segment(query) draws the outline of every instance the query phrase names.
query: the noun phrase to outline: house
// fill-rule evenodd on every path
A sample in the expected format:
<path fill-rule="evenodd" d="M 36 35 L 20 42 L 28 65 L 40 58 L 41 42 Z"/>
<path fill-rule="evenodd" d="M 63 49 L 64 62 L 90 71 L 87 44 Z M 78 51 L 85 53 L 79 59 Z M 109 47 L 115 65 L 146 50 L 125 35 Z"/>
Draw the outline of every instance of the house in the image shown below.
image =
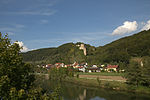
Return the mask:
<path fill-rule="evenodd" d="M 55 66 L 51 64 L 47 64 L 45 67 L 46 69 L 50 69 L 51 68 Z"/>
<path fill-rule="evenodd" d="M 58 67 L 65 67 L 64 63 L 56 63 L 55 66 Z"/>
<path fill-rule="evenodd" d="M 99 67 L 101 71 L 104 71 L 105 69 L 105 65 L 102 64 L 101 66 L 101 63 Z"/>
<path fill-rule="evenodd" d="M 80 64 L 79 65 L 79 66 L 83 66 L 83 67 L 87 68 L 87 66 L 88 64 L 84 62 Z"/>
<path fill-rule="evenodd" d="M 85 72 L 85 67 L 81 66 L 77 68 L 79 69 L 77 70 L 84 72 Z"/>
<path fill-rule="evenodd" d="M 99 66 L 104 67 L 106 66 L 103 64 Z"/>
<path fill-rule="evenodd" d="M 96 67 L 89 67 L 88 66 L 87 71 L 91 73 L 92 72 L 100 72 L 100 68 Z"/>
<path fill-rule="evenodd" d="M 116 73 L 118 70 L 119 66 L 117 65 L 109 65 L 106 67 L 106 71 L 111 72 L 115 71 Z"/>
<path fill-rule="evenodd" d="M 69 65 L 64 65 L 65 68 L 68 68 L 72 66 L 73 65 L 67 64 Z"/>
<path fill-rule="evenodd" d="M 73 68 L 76 68 L 80 67 L 78 63 L 76 62 L 75 62 L 72 64 Z"/>
<path fill-rule="evenodd" d="M 97 67 L 97 65 L 93 65 L 92 67 Z"/>

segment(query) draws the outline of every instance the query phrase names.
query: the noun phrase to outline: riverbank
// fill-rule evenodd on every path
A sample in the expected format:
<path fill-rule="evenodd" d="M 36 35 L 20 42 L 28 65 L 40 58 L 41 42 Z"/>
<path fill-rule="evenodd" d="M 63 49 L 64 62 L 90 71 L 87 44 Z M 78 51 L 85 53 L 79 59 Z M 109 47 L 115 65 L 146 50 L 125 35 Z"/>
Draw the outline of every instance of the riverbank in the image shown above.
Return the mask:
<path fill-rule="evenodd" d="M 72 78 L 72 77 L 65 79 L 69 81 L 64 82 L 63 80 L 61 81 L 51 80 L 47 80 L 49 79 L 44 78 L 44 76 L 41 76 L 41 78 L 36 80 L 39 81 L 35 83 L 40 85 L 37 86 L 39 86 L 43 89 L 48 92 L 52 89 L 52 90 L 59 85 L 61 89 L 61 96 L 62 96 L 64 100 L 150 100 L 150 98 L 149 94 L 137 93 L 122 91 L 118 91 L 111 89 L 106 88 L 102 88 L 98 86 L 96 81 L 90 80 L 84 79 L 86 80 L 76 78 Z M 90 85 L 88 84 L 89 82 L 90 84 Z M 93 85 L 96 84 L 96 86 Z M 75 83 L 76 82 L 78 83 Z"/>
<path fill-rule="evenodd" d="M 124 82 L 114 81 L 100 80 L 99 78 L 95 79 L 79 78 L 74 77 L 72 78 L 68 78 L 63 81 L 68 82 L 70 83 L 84 86 L 89 87 L 98 88 L 113 89 L 111 90 L 121 91 L 132 92 L 139 93 L 150 94 L 150 88 L 141 86 L 136 87 L 131 85 L 129 85 Z"/>
<path fill-rule="evenodd" d="M 112 76 L 106 75 L 108 76 L 100 75 L 84 75 L 82 74 L 77 77 L 77 73 L 74 77 L 68 77 L 62 80 L 63 81 L 78 85 L 86 86 L 87 87 L 98 88 L 113 89 L 111 90 L 121 91 L 132 92 L 146 94 L 150 94 L 150 88 L 142 86 L 138 86 L 138 87 L 131 85 L 129 85 L 125 83 L 127 81 L 123 78 L 120 77 L 122 76 Z M 41 76 L 42 75 L 43 77 L 44 78 L 48 80 L 49 80 L 48 74 L 36 74 L 39 76 Z"/>

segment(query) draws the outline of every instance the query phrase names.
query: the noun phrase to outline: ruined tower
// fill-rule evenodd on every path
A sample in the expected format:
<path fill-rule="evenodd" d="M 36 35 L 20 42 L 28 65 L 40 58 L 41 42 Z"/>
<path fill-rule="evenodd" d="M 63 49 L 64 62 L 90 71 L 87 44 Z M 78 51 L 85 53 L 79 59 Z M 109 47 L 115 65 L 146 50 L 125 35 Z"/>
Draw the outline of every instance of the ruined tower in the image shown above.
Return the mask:
<path fill-rule="evenodd" d="M 83 51 L 85 56 L 88 55 L 86 53 L 86 49 L 84 44 L 81 44 L 79 48 L 80 49 L 84 50 Z"/>

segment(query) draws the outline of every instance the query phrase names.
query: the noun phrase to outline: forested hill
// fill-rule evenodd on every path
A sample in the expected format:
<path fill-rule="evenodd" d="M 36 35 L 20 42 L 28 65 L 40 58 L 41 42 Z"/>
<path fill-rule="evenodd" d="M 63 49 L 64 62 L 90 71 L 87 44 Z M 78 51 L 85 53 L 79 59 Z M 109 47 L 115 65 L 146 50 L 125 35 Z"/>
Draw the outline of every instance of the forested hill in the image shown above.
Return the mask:
<path fill-rule="evenodd" d="M 23 57 L 23 59 L 25 62 L 38 63 L 42 64 L 49 63 L 53 64 L 57 62 L 64 62 L 66 64 L 74 63 L 75 61 L 81 63 L 81 62 L 85 62 L 86 61 L 86 57 L 83 52 L 83 50 L 80 50 L 78 46 L 76 45 L 80 45 L 84 43 L 79 42 L 77 43 L 67 43 L 60 46 L 56 48 L 45 48 L 31 51 L 24 53 L 22 53 Z M 87 55 L 91 55 L 91 54 L 95 49 L 96 48 L 87 44 L 84 44 L 84 45 L 86 49 Z"/>
<path fill-rule="evenodd" d="M 131 57 L 137 57 L 150 56 L 150 30 L 146 31 L 143 31 L 138 33 L 131 36 L 126 37 L 122 38 L 104 46 L 101 46 L 96 48 L 92 46 L 85 44 L 85 46 L 87 49 L 87 55 L 85 56 L 82 49 L 81 51 L 77 45 L 82 43 L 70 43 L 64 44 L 56 48 L 51 48 L 41 49 L 30 51 L 26 53 L 23 53 L 24 62 L 25 61 L 29 62 L 42 63 L 50 63 L 63 62 L 67 64 L 68 63 L 73 63 L 74 61 L 81 62 L 87 62 L 90 64 L 112 63 L 118 63 L 122 62 L 124 63 L 128 63 Z"/>
<path fill-rule="evenodd" d="M 116 63 L 123 62 L 128 63 L 128 62 L 131 57 L 137 57 L 150 56 L 150 30 L 146 31 L 143 31 L 138 33 L 131 36 L 125 37 L 118 40 L 114 41 L 113 42 L 102 47 L 98 47 L 94 55 L 96 60 L 95 62 L 97 63 L 99 62 L 103 62 L 104 64 L 104 62 L 108 63 L 113 62 L 118 62 Z"/>

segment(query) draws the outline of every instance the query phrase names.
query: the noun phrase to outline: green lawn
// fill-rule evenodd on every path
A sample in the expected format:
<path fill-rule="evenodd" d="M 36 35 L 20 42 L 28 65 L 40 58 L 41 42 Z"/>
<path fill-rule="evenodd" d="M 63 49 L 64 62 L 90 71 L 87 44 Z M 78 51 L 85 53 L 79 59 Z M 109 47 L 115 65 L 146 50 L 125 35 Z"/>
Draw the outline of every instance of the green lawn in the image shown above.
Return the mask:
<path fill-rule="evenodd" d="M 96 72 L 88 73 L 78 72 L 75 74 L 86 75 L 95 75 L 108 76 L 124 76 L 124 73 L 120 73 L 108 72 Z"/>

